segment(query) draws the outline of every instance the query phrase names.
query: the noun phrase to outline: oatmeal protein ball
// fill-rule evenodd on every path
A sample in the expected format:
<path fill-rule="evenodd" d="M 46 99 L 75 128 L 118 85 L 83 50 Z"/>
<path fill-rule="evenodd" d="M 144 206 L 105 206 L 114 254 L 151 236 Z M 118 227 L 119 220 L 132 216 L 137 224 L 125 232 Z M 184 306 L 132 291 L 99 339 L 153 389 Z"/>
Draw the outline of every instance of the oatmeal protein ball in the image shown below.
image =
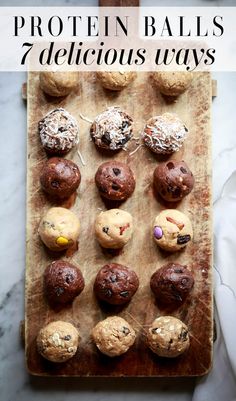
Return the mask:
<path fill-rule="evenodd" d="M 152 76 L 154 83 L 161 93 L 168 96 L 178 96 L 187 90 L 189 86 L 190 86 L 193 79 L 193 73 L 191 72 L 177 71 L 158 71 L 152 73 Z"/>
<path fill-rule="evenodd" d="M 135 333 L 133 329 L 127 321 L 120 317 L 116 316 L 112 316 L 105 319 L 106 320 L 101 321 L 93 328 L 92 333 L 92 337 L 98 349 L 104 354 L 110 357 L 118 356 L 127 352 L 130 347 L 134 344 L 135 340 Z"/>
<path fill-rule="evenodd" d="M 70 160 L 58 157 L 54 157 L 47 160 L 44 165 L 41 173 L 40 180 L 41 186 L 44 191 L 50 195 L 58 199 L 64 199 L 69 197 L 76 191 L 80 184 L 81 180 L 81 176 L 79 168 L 75 163 Z"/>
<path fill-rule="evenodd" d="M 79 141 L 79 130 L 77 122 L 75 118 L 63 108 L 57 108 L 46 114 L 46 116 L 41 120 L 40 120 L 38 125 L 40 138 L 42 144 L 46 152 L 50 154 L 59 155 L 64 155 L 68 153 Z"/>
<path fill-rule="evenodd" d="M 115 249 L 119 249 L 123 247 L 131 239 L 133 231 L 133 219 L 130 213 L 120 209 L 111 209 L 100 213 L 97 217 L 95 223 L 95 234 L 98 241 L 100 245 L 104 248 Z"/>
<path fill-rule="evenodd" d="M 119 91 L 126 87 L 127 86 L 134 80 L 136 76 L 136 72 L 109 71 L 98 71 L 97 74 L 97 78 L 103 87 L 110 90 Z"/>
<path fill-rule="evenodd" d="M 188 130 L 182 121 L 177 115 L 170 113 L 164 113 L 163 115 L 155 116 L 150 118 L 147 122 L 142 133 L 143 142 L 149 149 L 155 153 L 160 154 L 170 154 L 174 152 L 179 151 L 183 144 L 187 136 Z"/>
<path fill-rule="evenodd" d="M 51 207 L 43 217 L 40 222 L 39 227 L 39 235 L 44 244 L 51 250 L 58 251 L 62 251 L 70 247 L 76 243 L 78 239 L 80 230 L 80 223 L 78 217 L 71 211 L 65 208 L 59 207 Z"/>
<path fill-rule="evenodd" d="M 76 296 L 77 296 L 83 291 L 84 287 L 84 280 L 81 271 L 77 267 L 70 263 L 66 261 L 61 260 L 57 260 L 50 263 L 45 270 L 44 275 L 44 290 L 46 297 L 51 304 L 66 304 L 72 302 Z"/>
<path fill-rule="evenodd" d="M 180 320 L 172 316 L 161 316 L 153 321 L 152 325 L 148 330 L 147 340 L 149 348 L 156 354 L 162 357 L 172 358 L 180 355 L 186 351 L 189 347 L 190 342 L 188 333 L 188 329 L 186 325 Z"/>
<path fill-rule="evenodd" d="M 67 322 L 63 321 L 55 321 L 48 324 L 39 331 L 37 338 L 37 348 L 39 353 L 46 359 L 50 361 L 59 363 L 64 362 L 68 360 L 74 356 L 76 352 L 79 345 L 79 333 L 77 329 L 71 324 Z"/>
<path fill-rule="evenodd" d="M 125 112 L 120 109 L 120 107 L 114 106 L 115 107 L 110 107 L 96 117 L 90 128 L 90 134 L 93 141 L 99 148 L 103 148 L 109 150 L 115 151 L 120 149 L 131 139 L 132 135 L 133 125 L 133 121 L 131 117 Z"/>
<path fill-rule="evenodd" d="M 173 252 L 178 251 L 185 247 L 192 239 L 193 235 L 192 225 L 191 222 L 187 216 L 181 212 L 175 209 L 165 209 L 156 217 L 153 230 L 153 236 L 155 241 L 159 247 L 167 251 Z"/>
<path fill-rule="evenodd" d="M 122 305 L 128 303 L 131 299 L 137 290 L 139 285 L 139 280 L 135 272 L 129 269 L 125 266 L 115 263 L 111 263 L 102 267 L 97 274 L 94 284 L 94 291 L 98 299 L 99 299 L 113 305 Z"/>
<path fill-rule="evenodd" d="M 153 179 L 154 187 L 156 191 L 161 197 L 167 201 L 172 202 L 180 201 L 192 191 L 194 184 L 194 178 L 192 173 L 187 165 L 184 161 L 170 160 L 159 164 L 154 171 Z"/>
<path fill-rule="evenodd" d="M 194 280 L 193 275 L 191 271 L 187 269 L 187 267 L 177 263 L 170 262 L 162 267 L 155 271 L 151 277 L 150 284 L 151 289 L 158 301 L 159 301 L 164 305 L 168 305 L 174 307 L 184 302 L 187 297 L 190 293 L 192 289 L 194 284 Z"/>
<path fill-rule="evenodd" d="M 40 84 L 41 89 L 47 94 L 54 97 L 59 97 L 68 95 L 78 84 L 78 72 L 60 71 L 41 71 L 39 76 Z"/>
<path fill-rule="evenodd" d="M 104 198 L 115 201 L 123 201 L 127 199 L 131 196 L 134 191 L 135 187 L 135 179 L 132 171 L 129 166 L 125 163 L 113 160 L 113 161 L 106 162 L 99 166 L 95 176 L 95 182 L 101 196 Z"/>

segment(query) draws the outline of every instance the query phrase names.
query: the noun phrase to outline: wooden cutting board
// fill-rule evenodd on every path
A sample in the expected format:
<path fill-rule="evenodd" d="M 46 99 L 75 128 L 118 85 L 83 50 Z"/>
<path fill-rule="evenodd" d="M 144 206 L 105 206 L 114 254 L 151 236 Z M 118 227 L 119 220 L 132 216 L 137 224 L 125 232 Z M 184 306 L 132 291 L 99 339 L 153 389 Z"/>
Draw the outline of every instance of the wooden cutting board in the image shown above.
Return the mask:
<path fill-rule="evenodd" d="M 212 310 L 212 227 L 211 170 L 211 117 L 212 85 L 209 73 L 195 73 L 195 78 L 189 90 L 174 102 L 163 98 L 153 86 L 148 73 L 139 73 L 136 80 L 128 87 L 121 92 L 111 92 L 103 89 L 96 80 L 95 73 L 81 73 L 79 86 L 76 92 L 63 99 L 51 99 L 45 96 L 40 89 L 38 73 L 30 72 L 28 79 L 28 145 L 27 194 L 27 256 L 25 302 L 25 317 L 26 359 L 29 372 L 36 375 L 89 376 L 184 376 L 203 375 L 209 370 L 212 360 L 212 335 L 213 329 Z M 142 146 L 134 155 L 129 155 L 137 146 L 135 140 L 130 142 L 128 151 L 122 151 L 112 157 L 128 163 L 136 175 L 136 188 L 133 196 L 120 207 L 133 215 L 135 230 L 133 238 L 120 255 L 116 256 L 102 252 L 94 237 L 94 221 L 97 214 L 106 208 L 97 191 L 94 181 L 95 172 L 101 163 L 112 158 L 99 152 L 89 138 L 90 124 L 80 117 L 80 113 L 92 120 L 109 105 L 119 105 L 133 117 L 135 123 L 134 136 L 138 138 L 147 118 L 167 111 L 177 113 L 185 122 L 189 130 L 189 135 L 181 151 L 170 157 L 180 159 L 184 159 L 189 165 L 195 176 L 195 187 L 191 194 L 175 207 L 188 214 L 192 221 L 194 232 L 194 240 L 185 250 L 178 253 L 168 254 L 158 249 L 152 238 L 152 226 L 156 215 L 162 210 L 171 206 L 158 200 L 153 195 L 152 180 L 153 170 L 161 159 Z M 40 144 L 37 128 L 38 121 L 49 111 L 57 107 L 64 107 L 77 118 L 80 128 L 80 141 L 79 148 L 86 163 L 83 167 L 75 149 L 66 157 L 79 163 L 82 179 L 77 198 L 72 210 L 77 213 L 81 221 L 81 232 L 78 251 L 67 259 L 79 266 L 84 276 L 86 285 L 81 295 L 74 300 L 73 304 L 59 311 L 55 311 L 48 306 L 43 294 L 42 276 L 45 268 L 55 257 L 49 254 L 39 239 L 37 231 L 40 219 L 51 205 L 40 188 L 39 175 L 46 156 Z M 167 314 L 165 310 L 159 310 L 149 287 L 149 280 L 155 270 L 168 261 L 174 261 L 188 265 L 194 274 L 195 284 L 190 301 L 171 313 L 186 323 L 190 329 L 191 345 L 188 351 L 180 357 L 173 359 L 162 359 L 153 354 L 146 346 L 146 330 L 156 316 Z M 122 310 L 115 308 L 101 309 L 93 294 L 93 284 L 97 271 L 106 263 L 111 261 L 124 264 L 135 270 L 140 280 L 140 287 L 130 304 Z M 82 339 L 80 348 L 74 358 L 64 364 L 53 364 L 43 359 L 36 351 L 36 336 L 41 327 L 53 320 L 66 320 L 78 327 Z M 99 353 L 90 338 L 90 331 L 98 321 L 115 314 L 122 316 L 133 326 L 137 334 L 135 345 L 124 355 L 116 358 L 109 358 Z M 66 257 L 60 254 L 57 258 Z"/>

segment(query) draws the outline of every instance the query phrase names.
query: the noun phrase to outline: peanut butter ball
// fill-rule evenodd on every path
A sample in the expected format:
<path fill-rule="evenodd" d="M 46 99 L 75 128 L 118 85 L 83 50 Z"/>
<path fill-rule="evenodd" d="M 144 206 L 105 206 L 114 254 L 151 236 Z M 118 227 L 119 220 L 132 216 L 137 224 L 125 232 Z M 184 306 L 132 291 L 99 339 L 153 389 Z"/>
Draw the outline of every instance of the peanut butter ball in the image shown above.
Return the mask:
<path fill-rule="evenodd" d="M 62 71 L 41 71 L 39 76 L 40 84 L 41 89 L 47 94 L 54 97 L 60 97 L 68 95 L 78 84 L 78 72 Z"/>
<path fill-rule="evenodd" d="M 169 96 L 178 96 L 187 90 L 189 86 L 190 86 L 193 79 L 193 73 L 191 72 L 179 71 L 158 71 L 152 73 L 153 82 L 162 94 Z"/>
<path fill-rule="evenodd" d="M 110 90 L 119 91 L 123 89 L 127 86 L 134 80 L 136 76 L 136 72 L 114 71 L 98 71 L 97 74 L 97 78 L 103 87 Z"/>

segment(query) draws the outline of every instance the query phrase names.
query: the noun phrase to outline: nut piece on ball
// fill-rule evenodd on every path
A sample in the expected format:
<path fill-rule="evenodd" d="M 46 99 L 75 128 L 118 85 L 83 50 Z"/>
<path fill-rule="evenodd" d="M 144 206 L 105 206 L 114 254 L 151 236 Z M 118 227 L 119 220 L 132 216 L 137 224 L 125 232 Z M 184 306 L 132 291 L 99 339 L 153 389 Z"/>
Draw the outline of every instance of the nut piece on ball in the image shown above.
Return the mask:
<path fill-rule="evenodd" d="M 56 251 L 62 251 L 69 248 L 77 242 L 79 236 L 80 228 L 80 223 L 78 217 L 71 211 L 65 208 L 59 207 L 53 207 L 48 210 L 41 220 L 39 226 L 39 235 L 44 244 L 51 250 Z"/>
<path fill-rule="evenodd" d="M 180 320 L 174 317 L 170 316 L 163 316 L 154 320 L 150 328 L 148 329 L 147 340 L 149 348 L 156 354 L 162 357 L 172 358 L 180 355 L 186 351 L 189 347 L 190 343 L 189 337 L 188 330 L 187 326 Z"/>
<path fill-rule="evenodd" d="M 54 157 L 47 160 L 43 167 L 42 172 L 40 178 L 40 182 L 43 190 L 47 193 L 52 196 L 56 199 L 62 200 L 67 198 L 71 196 L 75 192 L 79 186 L 81 181 L 81 176 L 79 168 L 75 163 L 69 160 L 62 158 Z"/>
<path fill-rule="evenodd" d="M 135 333 L 133 329 L 127 321 L 120 317 L 116 316 L 112 316 L 105 319 L 106 320 L 101 321 L 93 328 L 92 333 L 92 337 L 98 349 L 104 354 L 110 357 L 113 357 L 121 355 L 127 352 L 130 347 L 134 344 L 135 340 Z"/>
<path fill-rule="evenodd" d="M 159 247 L 167 251 L 173 252 L 178 251 L 185 247 L 192 239 L 193 235 L 192 225 L 190 219 L 183 213 L 175 209 L 165 209 L 156 217 L 153 229 L 153 236 L 155 241 Z"/>
<path fill-rule="evenodd" d="M 39 76 L 40 84 L 41 89 L 47 94 L 54 97 L 60 97 L 68 95 L 78 84 L 78 73 L 76 72 L 48 71 L 42 71 Z"/>
<path fill-rule="evenodd" d="M 184 161 L 170 160 L 159 164 L 154 171 L 153 179 L 154 187 L 158 194 L 165 200 L 169 202 L 176 202 L 181 200 L 191 192 L 193 188 L 194 184 L 194 178 L 192 173 L 187 165 Z"/>
<path fill-rule="evenodd" d="M 161 93 L 167 96 L 178 96 L 187 90 L 189 86 L 190 86 L 193 79 L 193 73 L 191 72 L 177 71 L 170 72 L 166 71 L 158 71 L 152 73 L 152 76 L 154 83 Z"/>
<path fill-rule="evenodd" d="M 139 285 L 139 280 L 135 272 L 129 269 L 125 266 L 115 263 L 111 263 L 102 267 L 97 274 L 94 284 L 94 291 L 96 295 L 99 299 L 108 303 L 112 305 L 122 305 L 128 303 L 131 299 L 137 290 Z"/>
<path fill-rule="evenodd" d="M 95 234 L 97 239 L 99 243 L 103 248 L 112 249 L 119 249 L 123 247 L 131 239 L 133 231 L 133 219 L 130 213 L 120 209 L 111 209 L 100 213 L 97 217 L 95 223 Z"/>
<path fill-rule="evenodd" d="M 41 329 L 38 334 L 37 339 L 37 348 L 39 353 L 46 359 L 50 361 L 59 363 L 64 362 L 72 358 L 75 354 L 79 345 L 79 333 L 77 329 L 71 324 L 67 322 L 63 321 L 55 321 L 50 323 Z"/>
<path fill-rule="evenodd" d="M 70 263 L 66 261 L 61 260 L 57 260 L 52 262 L 45 270 L 44 275 L 44 291 L 47 298 L 50 304 L 54 305 L 59 304 L 66 304 L 71 302 L 83 291 L 84 287 L 84 280 L 81 271 L 77 267 Z"/>
<path fill-rule="evenodd" d="M 136 76 L 136 72 L 131 72 L 113 71 L 115 72 L 109 71 L 98 71 L 97 74 L 97 78 L 103 87 L 110 90 L 119 91 L 126 87 L 127 86 L 134 80 Z"/>

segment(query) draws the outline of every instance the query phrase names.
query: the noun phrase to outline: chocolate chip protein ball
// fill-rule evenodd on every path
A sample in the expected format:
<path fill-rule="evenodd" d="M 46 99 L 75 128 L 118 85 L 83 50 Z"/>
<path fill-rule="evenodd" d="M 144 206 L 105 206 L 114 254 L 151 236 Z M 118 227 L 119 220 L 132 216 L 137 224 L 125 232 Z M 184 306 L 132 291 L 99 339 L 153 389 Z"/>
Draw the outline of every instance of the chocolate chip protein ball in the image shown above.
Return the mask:
<path fill-rule="evenodd" d="M 157 192 L 161 197 L 167 201 L 172 202 L 180 201 L 192 191 L 194 184 L 194 178 L 192 173 L 187 165 L 184 161 L 171 160 L 159 164 L 154 171 L 153 179 L 154 187 Z"/>
<path fill-rule="evenodd" d="M 52 262 L 45 270 L 44 275 L 44 290 L 46 297 L 51 304 L 66 304 L 72 302 L 76 296 L 77 296 L 83 291 L 84 287 L 84 280 L 81 271 L 77 267 L 70 263 L 66 261 L 61 260 L 57 260 Z"/>
<path fill-rule="evenodd" d="M 163 316 L 154 320 L 151 326 L 148 330 L 147 341 L 150 348 L 154 353 L 162 357 L 172 358 L 180 355 L 186 351 L 189 347 L 190 343 L 187 326 L 180 320 L 172 316 Z"/>
<path fill-rule="evenodd" d="M 139 280 L 135 272 L 129 269 L 125 266 L 115 263 L 111 263 L 102 267 L 97 274 L 94 284 L 94 291 L 97 297 L 101 300 L 113 305 L 122 305 L 128 303 L 131 299 L 137 290 L 139 285 Z"/>
<path fill-rule="evenodd" d="M 194 280 L 192 272 L 182 265 L 175 263 L 170 262 L 157 270 L 152 276 L 150 282 L 150 287 L 159 302 L 160 301 L 163 305 L 177 306 L 181 303 L 185 301 L 192 289 L 194 284 Z"/>
<path fill-rule="evenodd" d="M 42 71 L 39 76 L 40 86 L 43 91 L 47 94 L 54 97 L 59 97 L 68 95 L 78 84 L 78 72 L 60 71 Z"/>
<path fill-rule="evenodd" d="M 134 80 L 136 76 L 136 72 L 110 71 L 98 71 L 97 74 L 97 78 L 103 87 L 110 90 L 119 91 L 126 87 L 127 86 Z"/>
<path fill-rule="evenodd" d="M 68 153 L 79 141 L 79 130 L 77 122 L 74 117 L 63 108 L 57 108 L 47 113 L 45 117 L 41 120 L 40 120 L 38 125 L 40 138 L 42 144 L 46 152 L 50 154 L 59 155 L 64 155 Z"/>
<path fill-rule="evenodd" d="M 47 160 L 44 165 L 42 171 L 40 178 L 41 188 L 47 193 L 57 199 L 65 199 L 69 197 L 76 191 L 79 186 L 81 180 L 81 176 L 79 168 L 73 161 L 62 158 L 54 157 Z"/>
<path fill-rule="evenodd" d="M 114 107 L 110 107 L 96 117 L 94 121 L 91 126 L 90 131 L 91 137 L 94 143 L 100 148 L 115 151 L 120 149 L 130 140 L 132 136 L 133 126 L 133 121 L 131 117 L 125 112 L 120 109 L 121 108 L 116 106 Z"/>
<path fill-rule="evenodd" d="M 127 212 L 123 210 L 119 209 L 111 209 L 100 213 L 97 217 L 95 223 L 95 234 L 97 239 L 99 243 L 103 248 L 114 249 L 119 249 L 123 247 L 131 239 L 133 231 L 133 219 L 131 215 Z"/>
<path fill-rule="evenodd" d="M 183 144 L 187 136 L 188 130 L 182 121 L 177 115 L 170 113 L 165 113 L 159 116 L 155 116 L 149 119 L 146 124 L 142 133 L 143 142 L 149 149 L 155 153 L 160 154 L 170 154 L 174 152 L 179 151 Z"/>
<path fill-rule="evenodd" d="M 193 79 L 193 73 L 191 72 L 177 71 L 158 71 L 152 73 L 152 76 L 154 83 L 161 93 L 168 96 L 178 96 L 187 90 L 189 86 L 190 86 Z"/>
<path fill-rule="evenodd" d="M 131 196 L 135 188 L 135 179 L 132 171 L 128 165 L 124 163 L 117 161 L 109 161 L 111 162 L 106 162 L 99 166 L 95 176 L 95 182 L 101 196 L 104 198 L 115 201 L 123 201 Z"/>
<path fill-rule="evenodd" d="M 37 348 L 39 353 L 46 359 L 50 361 L 59 363 L 64 362 L 72 358 L 75 354 L 79 345 L 79 333 L 77 329 L 71 324 L 67 322 L 63 321 L 55 321 L 50 323 L 41 329 L 38 334 L 37 339 Z"/>
<path fill-rule="evenodd" d="M 117 316 L 113 316 L 105 319 L 106 320 L 101 321 L 93 328 L 92 333 L 92 337 L 99 351 L 108 356 L 113 357 L 121 355 L 127 352 L 130 347 L 134 344 L 135 340 L 135 333 L 133 329 L 129 323 L 122 318 Z"/>
<path fill-rule="evenodd" d="M 175 209 L 165 209 L 156 217 L 153 230 L 153 236 L 155 241 L 159 247 L 167 251 L 173 252 L 178 251 L 185 247 L 192 239 L 193 235 L 192 224 L 188 217 L 183 213 Z"/>
<path fill-rule="evenodd" d="M 39 235 L 44 244 L 51 250 L 58 251 L 62 251 L 70 247 L 76 243 L 78 239 L 80 230 L 80 223 L 78 217 L 71 211 L 65 208 L 59 207 L 53 207 L 48 210 L 41 220 L 39 226 Z"/>

